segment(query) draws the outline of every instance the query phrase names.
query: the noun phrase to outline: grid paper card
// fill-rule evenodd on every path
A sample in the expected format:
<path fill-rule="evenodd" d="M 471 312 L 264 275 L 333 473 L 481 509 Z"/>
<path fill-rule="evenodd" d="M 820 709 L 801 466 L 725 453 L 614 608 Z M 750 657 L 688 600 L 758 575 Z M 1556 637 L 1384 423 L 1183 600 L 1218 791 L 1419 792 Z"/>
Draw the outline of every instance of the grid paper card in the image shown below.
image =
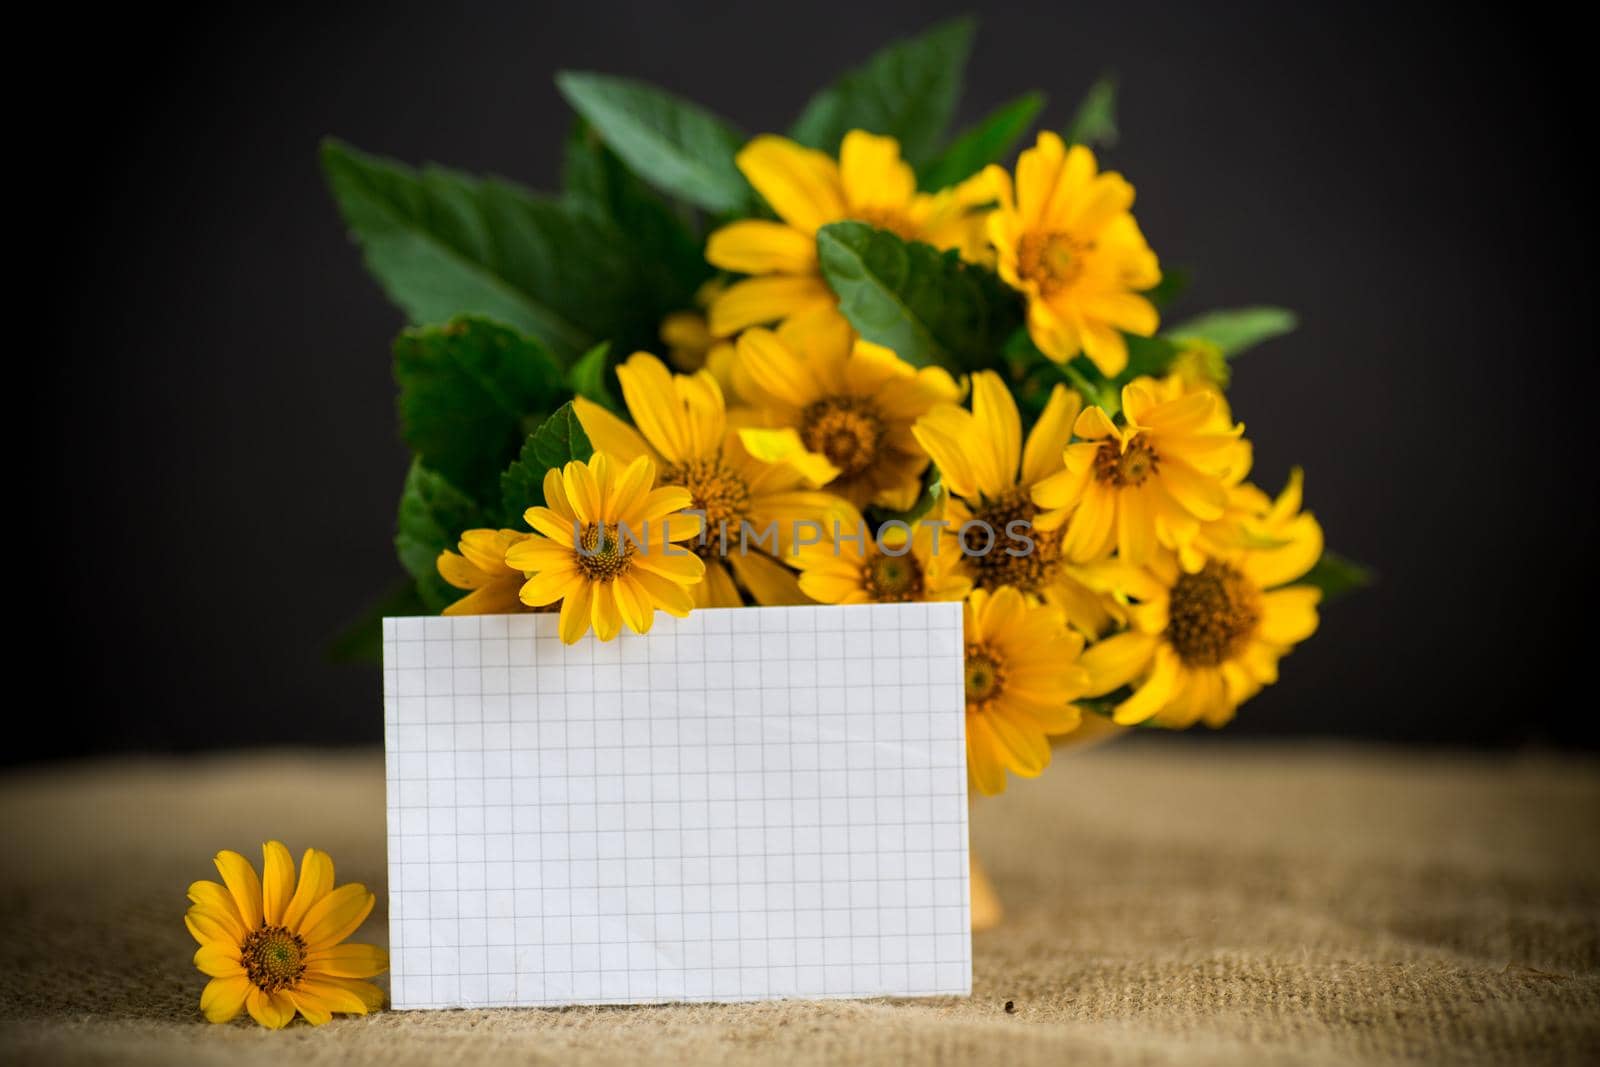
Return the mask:
<path fill-rule="evenodd" d="M 397 1009 L 970 994 L 971 969 L 961 604 L 702 609 L 681 620 L 659 614 L 650 634 L 561 644 L 554 614 L 384 619 L 384 660 L 392 1004 Z"/>

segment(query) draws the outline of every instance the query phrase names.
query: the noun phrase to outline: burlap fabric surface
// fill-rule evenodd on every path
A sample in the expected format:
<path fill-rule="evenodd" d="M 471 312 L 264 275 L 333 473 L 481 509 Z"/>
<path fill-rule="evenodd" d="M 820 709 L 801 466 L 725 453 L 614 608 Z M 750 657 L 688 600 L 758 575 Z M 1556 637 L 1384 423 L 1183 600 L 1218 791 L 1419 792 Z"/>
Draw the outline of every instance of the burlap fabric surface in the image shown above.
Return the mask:
<path fill-rule="evenodd" d="M 181 920 L 186 882 L 206 875 L 215 849 L 232 846 L 255 855 L 267 836 L 332 851 L 341 877 L 384 886 L 382 764 L 377 753 L 325 755 L 302 753 L 102 763 L 13 774 L 0 782 L 0 923 L 0 1060 L 126 1063 L 623 1063 L 662 1058 L 697 1063 L 971 1062 L 1113 1064 L 1600 1062 L 1600 766 L 1553 756 L 1483 757 L 1354 748 L 1238 745 L 1144 738 L 1061 757 L 1046 777 L 975 806 L 973 838 L 1010 911 L 1005 925 L 975 938 L 975 989 L 971 999 L 380 1014 L 269 1034 L 246 1022 L 213 1028 L 196 1011 L 201 984 Z M 386 940 L 381 902 L 367 939 Z"/>

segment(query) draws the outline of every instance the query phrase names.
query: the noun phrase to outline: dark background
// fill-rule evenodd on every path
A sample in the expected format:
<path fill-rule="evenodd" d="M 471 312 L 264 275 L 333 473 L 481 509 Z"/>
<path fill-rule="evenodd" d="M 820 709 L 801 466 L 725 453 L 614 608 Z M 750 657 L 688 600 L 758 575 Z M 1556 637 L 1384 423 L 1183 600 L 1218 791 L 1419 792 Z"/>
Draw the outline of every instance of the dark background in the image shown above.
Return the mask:
<path fill-rule="evenodd" d="M 782 130 L 813 90 L 884 43 L 962 6 L 807 2 L 766 9 L 746 4 L 482 4 L 208 13 L 182 25 L 94 18 L 60 56 L 62 104 L 29 104 L 35 199 L 13 201 L 23 225 L 42 223 L 44 339 L 26 359 L 45 386 L 32 405 L 36 433 L 16 459 L 41 482 L 28 504 L 32 542 L 13 558 L 31 595 L 21 618 L 42 612 L 38 657 L 60 657 L 54 698 L 3 751 L 8 762 L 105 750 L 377 741 L 382 730 L 376 669 L 328 663 L 328 640 L 399 575 L 389 540 L 406 457 L 397 439 L 387 348 L 402 319 L 367 277 L 321 182 L 315 150 L 324 133 L 412 162 L 432 160 L 552 188 L 569 115 L 550 78 L 566 66 L 635 75 L 707 104 L 749 131 Z M 1594 524 L 1592 345 L 1576 325 L 1589 309 L 1584 121 L 1573 116 L 1578 57 L 1532 12 L 1492 23 L 1458 6 L 1446 19 L 1401 4 L 1049 4 L 983 12 L 962 122 L 1030 87 L 1050 94 L 1046 123 L 1060 127 L 1097 73 L 1119 75 L 1121 142 L 1104 158 L 1138 185 L 1138 217 L 1166 266 L 1192 268 L 1192 286 L 1168 321 L 1211 307 L 1274 302 L 1300 311 L 1302 331 L 1239 362 L 1233 403 L 1257 445 L 1257 480 L 1275 491 L 1294 462 L 1307 468 L 1308 498 L 1337 550 L 1377 566 L 1382 583 L 1326 610 L 1321 632 L 1286 662 L 1282 683 L 1251 702 L 1225 736 L 1308 734 L 1470 744 L 1596 744 L 1587 686 Z"/>

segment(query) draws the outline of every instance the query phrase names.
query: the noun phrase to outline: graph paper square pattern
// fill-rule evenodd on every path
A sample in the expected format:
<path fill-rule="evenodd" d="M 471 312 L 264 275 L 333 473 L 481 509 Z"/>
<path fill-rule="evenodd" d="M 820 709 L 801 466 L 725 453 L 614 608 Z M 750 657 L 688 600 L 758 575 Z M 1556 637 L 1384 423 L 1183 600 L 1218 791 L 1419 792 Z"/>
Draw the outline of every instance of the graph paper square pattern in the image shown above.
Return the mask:
<path fill-rule="evenodd" d="M 563 645 L 554 614 L 384 619 L 383 632 L 392 1004 L 398 1009 L 970 994 L 971 953 L 961 605 L 939 604 L 703 609 L 681 620 L 658 614 L 651 633 Z"/>

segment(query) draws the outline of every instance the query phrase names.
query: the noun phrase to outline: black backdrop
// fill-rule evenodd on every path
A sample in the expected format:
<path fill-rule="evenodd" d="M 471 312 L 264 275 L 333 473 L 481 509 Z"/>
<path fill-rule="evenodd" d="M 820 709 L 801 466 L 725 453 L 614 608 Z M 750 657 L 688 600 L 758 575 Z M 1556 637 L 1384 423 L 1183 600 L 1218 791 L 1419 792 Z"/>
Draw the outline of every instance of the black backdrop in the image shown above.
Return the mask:
<path fill-rule="evenodd" d="M 179 25 L 88 20 L 60 56 L 59 78 L 29 97 L 32 196 L 12 205 L 23 224 L 46 227 L 34 265 L 44 326 L 28 367 L 44 377 L 32 440 L 15 457 L 41 483 L 24 510 L 34 522 L 16 564 L 48 651 L 75 638 L 58 676 L 67 696 L 6 747 L 8 761 L 102 750 L 375 740 L 381 732 L 376 670 L 326 662 L 328 638 L 398 575 L 389 540 L 405 456 L 397 441 L 386 348 L 401 319 L 365 275 L 324 190 L 315 159 L 318 138 L 330 132 L 369 150 L 553 186 L 567 113 L 550 80 L 564 66 L 632 74 L 706 103 L 751 131 L 783 128 L 813 89 L 881 44 L 961 7 L 922 3 L 807 3 L 786 4 L 515 4 L 214 12 Z M 1587 664 L 1595 479 L 1583 450 L 1594 421 L 1589 343 L 1575 324 L 1590 306 L 1577 154 L 1592 123 L 1572 119 L 1576 52 L 1526 8 L 1514 24 L 1391 4 L 1064 4 L 1057 1 L 984 12 L 962 120 L 1032 86 L 1047 90 L 1057 126 L 1101 70 L 1120 75 L 1122 142 L 1105 157 L 1138 185 L 1140 220 L 1166 265 L 1193 267 L 1193 286 L 1173 315 L 1257 301 L 1298 309 L 1302 332 L 1246 357 L 1236 369 L 1235 406 L 1257 444 L 1259 479 L 1274 489 L 1297 461 L 1332 545 L 1379 568 L 1382 584 L 1326 610 L 1322 632 L 1287 661 L 1282 683 L 1247 706 L 1230 735 L 1313 734 L 1470 743 L 1595 743 L 1586 697 L 1557 699 Z"/>

